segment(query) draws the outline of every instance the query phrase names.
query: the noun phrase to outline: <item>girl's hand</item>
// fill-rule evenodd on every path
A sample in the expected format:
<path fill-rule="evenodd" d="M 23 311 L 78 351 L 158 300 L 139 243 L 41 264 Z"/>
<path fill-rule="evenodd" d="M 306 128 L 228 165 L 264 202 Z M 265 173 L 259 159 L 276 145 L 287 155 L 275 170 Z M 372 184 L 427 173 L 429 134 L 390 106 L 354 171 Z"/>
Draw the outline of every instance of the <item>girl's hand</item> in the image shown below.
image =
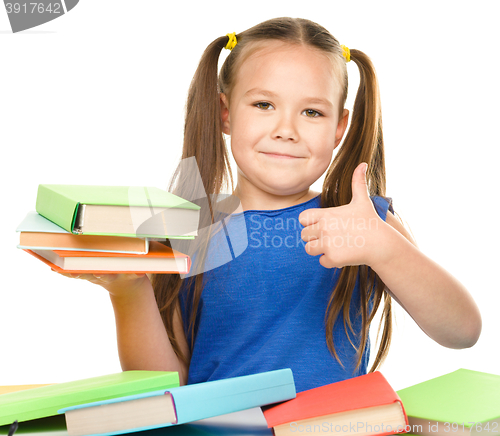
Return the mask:
<path fill-rule="evenodd" d="M 146 274 L 137 274 L 133 273 L 129 274 L 102 274 L 82 273 L 80 274 L 64 273 L 59 274 L 70 278 L 83 279 L 101 286 L 107 290 L 113 297 L 123 297 L 129 296 L 138 291 L 143 287 L 145 282 L 150 280 Z"/>
<path fill-rule="evenodd" d="M 305 246 L 306 252 L 313 256 L 322 255 L 319 260 L 320 264 L 327 268 L 340 267 L 352 265 L 367 265 L 371 266 L 383 256 L 384 242 L 384 233 L 387 229 L 387 225 L 378 215 L 369 196 L 366 180 L 367 163 L 361 163 L 354 171 L 352 179 L 352 201 L 347 205 L 338 207 L 309 209 L 302 212 L 299 216 L 299 222 L 305 227 L 301 234 L 302 239 L 307 242 Z"/>

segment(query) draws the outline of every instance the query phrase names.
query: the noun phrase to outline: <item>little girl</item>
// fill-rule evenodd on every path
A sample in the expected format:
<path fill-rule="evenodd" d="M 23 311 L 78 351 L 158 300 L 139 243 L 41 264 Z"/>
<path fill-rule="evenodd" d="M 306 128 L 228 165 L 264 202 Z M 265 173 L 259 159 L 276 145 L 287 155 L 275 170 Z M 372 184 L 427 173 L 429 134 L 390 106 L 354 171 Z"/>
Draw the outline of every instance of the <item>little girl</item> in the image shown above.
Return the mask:
<path fill-rule="evenodd" d="M 380 345 L 371 371 L 378 367 L 388 351 L 391 333 L 391 298 L 398 302 L 430 338 L 449 348 L 471 347 L 478 339 L 482 325 L 479 310 L 465 287 L 421 252 L 395 215 L 389 199 L 385 198 L 385 165 L 378 86 L 372 62 L 363 52 L 343 47 L 325 28 L 305 19 L 280 18 L 267 21 L 237 35 L 231 34 L 216 39 L 205 50 L 193 80 L 188 97 L 182 160 L 195 157 L 207 198 L 201 227 L 223 222 L 223 231 L 212 232 L 209 238 L 197 238 L 192 251 L 196 274 L 183 279 L 178 275 L 127 275 L 79 276 L 108 289 L 116 316 L 119 353 L 123 369 L 178 370 L 182 385 L 288 367 L 293 371 L 297 392 L 367 373 L 370 350 L 369 325 L 381 305 L 383 327 Z M 348 133 L 332 161 L 333 152 L 342 143 L 350 115 L 344 107 L 347 94 L 347 62 L 352 61 L 359 67 L 360 81 Z M 231 150 L 238 168 L 237 183 L 230 199 L 215 201 L 232 180 L 224 134 L 231 137 Z M 189 176 L 178 170 L 170 189 L 186 199 L 196 199 Z M 326 172 L 322 193 L 312 191 L 309 187 Z M 231 50 L 218 75 L 218 60 L 223 47 Z M 231 262 L 217 262 L 225 246 L 229 247 Z M 234 198 L 241 206 L 235 211 Z"/>

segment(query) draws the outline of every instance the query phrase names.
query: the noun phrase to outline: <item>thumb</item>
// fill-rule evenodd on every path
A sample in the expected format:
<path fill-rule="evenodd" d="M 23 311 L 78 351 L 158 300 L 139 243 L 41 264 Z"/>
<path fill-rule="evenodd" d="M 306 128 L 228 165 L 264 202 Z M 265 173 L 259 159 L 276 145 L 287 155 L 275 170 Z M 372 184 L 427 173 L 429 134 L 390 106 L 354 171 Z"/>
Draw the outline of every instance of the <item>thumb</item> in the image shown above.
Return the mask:
<path fill-rule="evenodd" d="M 367 163 L 363 162 L 357 166 L 353 173 L 352 182 L 352 201 L 357 201 L 365 199 L 369 199 L 368 186 L 366 180 L 366 172 L 368 167 Z"/>

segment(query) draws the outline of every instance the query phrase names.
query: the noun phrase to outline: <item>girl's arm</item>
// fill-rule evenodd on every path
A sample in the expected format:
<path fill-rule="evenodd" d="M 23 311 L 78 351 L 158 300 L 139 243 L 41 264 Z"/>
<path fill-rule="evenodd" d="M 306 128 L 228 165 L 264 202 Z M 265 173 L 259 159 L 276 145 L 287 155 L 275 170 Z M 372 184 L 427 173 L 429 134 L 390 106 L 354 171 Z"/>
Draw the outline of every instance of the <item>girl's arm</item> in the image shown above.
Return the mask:
<path fill-rule="evenodd" d="M 328 268 L 336 267 L 340 268 L 349 265 L 368 265 L 377 273 L 388 288 L 391 294 L 412 317 L 425 333 L 441 345 L 451 348 L 464 348 L 473 346 L 478 339 L 481 331 L 481 317 L 477 306 L 469 293 L 459 281 L 420 251 L 404 228 L 392 214 L 388 212 L 386 223 L 379 217 L 369 196 L 365 176 L 366 164 L 360 164 L 354 172 L 352 182 L 352 202 L 344 206 L 304 210 L 298 218 L 303 227 L 302 239 L 308 242 L 305 247 L 307 253 L 314 256 L 320 255 L 319 263 Z"/>
<path fill-rule="evenodd" d="M 92 274 L 62 274 L 69 277 L 77 277 L 102 286 L 109 292 L 115 316 L 116 324 L 118 349 L 122 370 L 141 370 L 178 371 L 181 385 L 187 384 L 188 367 L 178 358 L 173 349 L 162 320 L 156 301 L 153 288 L 148 275 L 124 274 L 108 274 L 96 277 Z M 174 328 L 176 337 L 184 354 L 188 357 L 188 345 L 184 333 L 180 311 L 178 309 L 174 318 Z"/>
<path fill-rule="evenodd" d="M 188 367 L 177 357 L 172 347 L 161 317 L 156 301 L 151 283 L 147 276 L 143 276 L 144 278 L 134 287 L 125 292 L 121 288 L 117 293 L 112 286 L 108 289 L 115 314 L 118 348 L 121 365 L 123 370 L 147 370 L 178 371 L 181 385 L 187 384 Z M 184 333 L 179 307 L 174 316 L 174 328 L 176 337 L 185 355 L 188 355 L 188 346 Z"/>
<path fill-rule="evenodd" d="M 425 333 L 441 345 L 451 348 L 465 348 L 473 346 L 479 338 L 482 324 L 479 309 L 465 287 L 443 268 L 422 253 L 401 223 L 392 213 L 388 213 L 384 230 L 383 245 L 371 266 L 388 288 L 391 295 L 410 315 Z"/>

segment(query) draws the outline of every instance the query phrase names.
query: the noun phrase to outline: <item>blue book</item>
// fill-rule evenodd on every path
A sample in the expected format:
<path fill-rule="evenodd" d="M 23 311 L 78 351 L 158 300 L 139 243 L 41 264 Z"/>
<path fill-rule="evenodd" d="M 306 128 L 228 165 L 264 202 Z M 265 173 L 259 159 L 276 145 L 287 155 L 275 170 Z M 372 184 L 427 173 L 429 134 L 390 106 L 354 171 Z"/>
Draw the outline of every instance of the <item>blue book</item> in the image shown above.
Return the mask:
<path fill-rule="evenodd" d="M 68 436 L 99 435 L 114 435 L 182 424 L 252 408 L 271 404 L 295 398 L 296 392 L 292 372 L 289 368 L 257 374 L 195 384 L 128 396 L 61 409 L 58 413 L 65 413 Z"/>

